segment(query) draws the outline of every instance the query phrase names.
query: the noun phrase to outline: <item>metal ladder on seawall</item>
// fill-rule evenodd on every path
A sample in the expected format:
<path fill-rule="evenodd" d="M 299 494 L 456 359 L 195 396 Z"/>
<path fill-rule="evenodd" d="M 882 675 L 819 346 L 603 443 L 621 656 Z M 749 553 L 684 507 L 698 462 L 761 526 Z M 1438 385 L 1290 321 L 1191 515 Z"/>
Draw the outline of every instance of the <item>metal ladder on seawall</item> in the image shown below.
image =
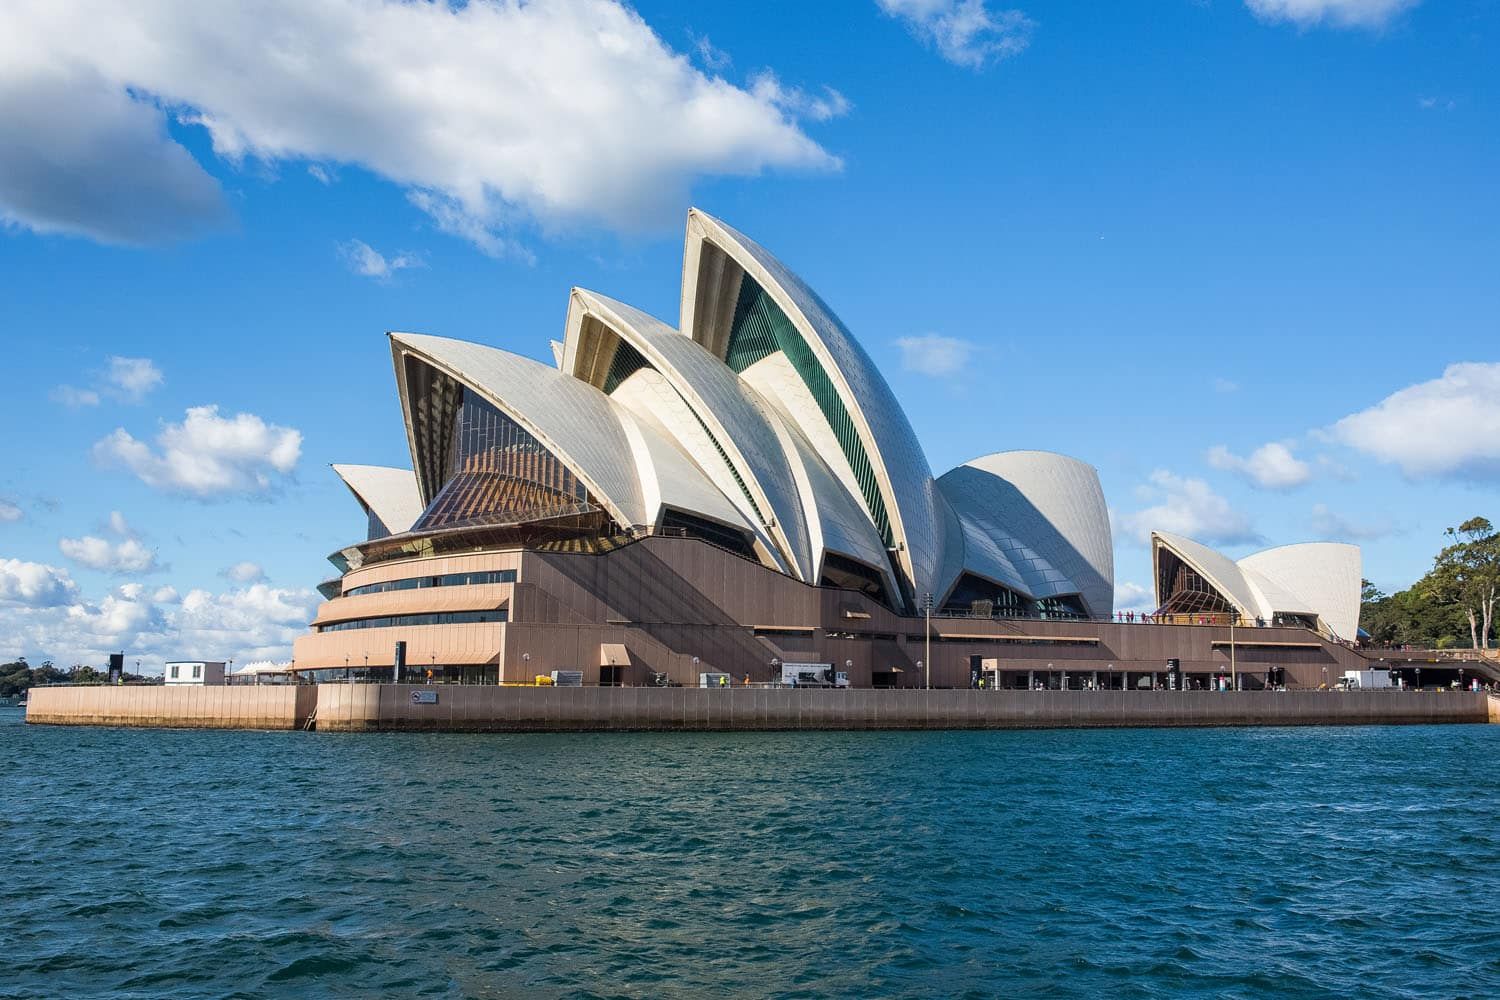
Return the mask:
<path fill-rule="evenodd" d="M 317 714 L 317 706 L 316 703 L 301 728 L 305 732 L 314 730 Z"/>

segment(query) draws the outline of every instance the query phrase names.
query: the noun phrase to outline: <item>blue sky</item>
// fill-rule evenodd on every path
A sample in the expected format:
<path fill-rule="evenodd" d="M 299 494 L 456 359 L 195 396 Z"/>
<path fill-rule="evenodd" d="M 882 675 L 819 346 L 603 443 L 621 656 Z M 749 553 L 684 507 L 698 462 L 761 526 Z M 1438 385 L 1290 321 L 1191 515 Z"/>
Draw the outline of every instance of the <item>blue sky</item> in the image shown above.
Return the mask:
<path fill-rule="evenodd" d="M 329 569 L 325 555 L 362 534 L 362 518 L 328 463 L 408 464 L 384 331 L 395 328 L 477 340 L 543 359 L 562 328 L 569 287 L 580 284 L 676 321 L 684 214 L 695 203 L 769 246 L 822 294 L 863 342 L 903 401 L 936 473 L 980 454 L 1022 447 L 1062 451 L 1097 465 L 1114 515 L 1121 606 L 1139 606 L 1151 580 L 1142 530 L 1175 529 L 1236 552 L 1319 537 L 1360 542 L 1367 576 L 1389 591 L 1422 574 L 1448 525 L 1495 508 L 1500 471 L 1500 75 L 1494 71 L 1500 6 L 1487 0 L 1249 0 L 1023 4 L 906 0 L 750 5 L 572 2 L 449 7 L 364 0 L 275 3 L 258 18 L 167 0 L 130 5 L 22 1 L 0 18 L 0 307 L 10 373 L 0 467 L 0 655 L 82 661 L 122 646 L 149 663 L 174 655 L 285 658 Z"/>

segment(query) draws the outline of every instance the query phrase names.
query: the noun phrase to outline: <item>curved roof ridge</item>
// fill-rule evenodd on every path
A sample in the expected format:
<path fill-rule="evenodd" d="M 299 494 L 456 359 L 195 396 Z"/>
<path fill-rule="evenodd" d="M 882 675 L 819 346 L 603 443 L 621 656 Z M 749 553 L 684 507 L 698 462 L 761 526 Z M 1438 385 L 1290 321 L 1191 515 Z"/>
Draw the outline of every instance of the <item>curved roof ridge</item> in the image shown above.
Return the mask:
<path fill-rule="evenodd" d="M 1045 449 L 1006 449 L 999 451 L 986 453 L 967 460 L 960 465 L 972 465 L 985 459 L 1004 456 L 1038 455 L 1061 459 L 1092 469 L 1097 473 L 1097 466 L 1088 461 L 1068 453 Z"/>
<path fill-rule="evenodd" d="M 1269 553 L 1287 549 L 1321 547 L 1325 546 L 1345 548 L 1359 550 L 1360 546 L 1354 543 L 1334 540 L 1314 540 L 1302 542 L 1286 543 L 1259 549 L 1235 561 L 1239 562 Z"/>
<path fill-rule="evenodd" d="M 924 452 L 893 391 L 872 359 L 833 311 L 808 284 L 760 244 L 700 209 L 692 208 L 688 214 L 682 287 L 681 332 L 723 356 L 741 277 L 747 273 L 793 325 L 846 412 L 856 440 L 869 463 L 879 510 L 889 525 L 891 554 L 913 591 L 938 589 L 944 526 L 931 493 L 932 474 Z M 878 513 L 869 495 L 862 498 L 873 521 Z M 716 254 L 704 253 L 704 245 L 715 247 Z"/>
<path fill-rule="evenodd" d="M 698 458 L 699 462 L 720 460 L 745 496 L 758 534 L 779 551 L 780 559 L 798 579 L 811 580 L 817 570 L 811 554 L 801 500 L 772 426 L 777 414 L 754 390 L 708 351 L 664 322 L 634 307 L 577 286 L 571 291 L 565 345 L 565 370 L 577 376 L 584 316 L 592 315 L 643 356 L 669 384 L 712 443 L 716 456 Z"/>

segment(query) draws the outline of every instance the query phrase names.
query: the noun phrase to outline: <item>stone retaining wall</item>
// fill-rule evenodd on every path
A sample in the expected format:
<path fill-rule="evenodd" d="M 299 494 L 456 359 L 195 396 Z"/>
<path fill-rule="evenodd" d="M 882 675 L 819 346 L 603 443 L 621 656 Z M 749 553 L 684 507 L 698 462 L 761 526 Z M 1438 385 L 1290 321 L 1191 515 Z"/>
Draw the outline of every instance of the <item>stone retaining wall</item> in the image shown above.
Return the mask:
<path fill-rule="evenodd" d="M 315 686 L 145 687 L 61 687 L 32 689 L 27 717 L 29 723 L 187 728 L 293 729 L 303 727 L 311 715 L 316 730 L 341 732 L 384 730 L 476 731 L 946 729 L 1478 723 L 1495 721 L 1500 702 L 1481 694 L 1442 692 L 1179 692 L 621 688 L 557 688 L 324 684 Z"/>
<path fill-rule="evenodd" d="M 318 688 L 310 686 L 88 686 L 32 688 L 28 695 L 27 723 L 44 724 L 122 726 L 166 728 L 282 729 L 301 728 L 318 701 Z"/>
<path fill-rule="evenodd" d="M 756 689 L 554 688 L 440 686 L 428 689 L 394 685 L 322 685 L 315 727 L 325 731 L 404 730 L 477 731 L 924 729 L 1480 723 L 1489 721 L 1489 707 L 1484 694 L 1437 692 L 1154 692 Z M 434 692 L 436 703 L 416 703 L 413 691 Z"/>

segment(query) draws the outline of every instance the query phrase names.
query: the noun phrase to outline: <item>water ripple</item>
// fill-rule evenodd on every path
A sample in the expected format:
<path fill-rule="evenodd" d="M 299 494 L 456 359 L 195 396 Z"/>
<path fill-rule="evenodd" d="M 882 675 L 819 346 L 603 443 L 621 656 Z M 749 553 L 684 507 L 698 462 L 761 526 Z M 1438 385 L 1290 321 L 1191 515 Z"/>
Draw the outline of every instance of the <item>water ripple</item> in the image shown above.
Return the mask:
<path fill-rule="evenodd" d="M 0 831 L 12 853 L 0 891 L 7 938 L 0 997 L 848 997 L 1443 997 L 1500 995 L 1500 881 L 1491 862 L 1500 847 L 1493 774 L 1500 727 L 954 733 L 587 735 L 350 735 L 29 728 L 0 713 Z"/>

